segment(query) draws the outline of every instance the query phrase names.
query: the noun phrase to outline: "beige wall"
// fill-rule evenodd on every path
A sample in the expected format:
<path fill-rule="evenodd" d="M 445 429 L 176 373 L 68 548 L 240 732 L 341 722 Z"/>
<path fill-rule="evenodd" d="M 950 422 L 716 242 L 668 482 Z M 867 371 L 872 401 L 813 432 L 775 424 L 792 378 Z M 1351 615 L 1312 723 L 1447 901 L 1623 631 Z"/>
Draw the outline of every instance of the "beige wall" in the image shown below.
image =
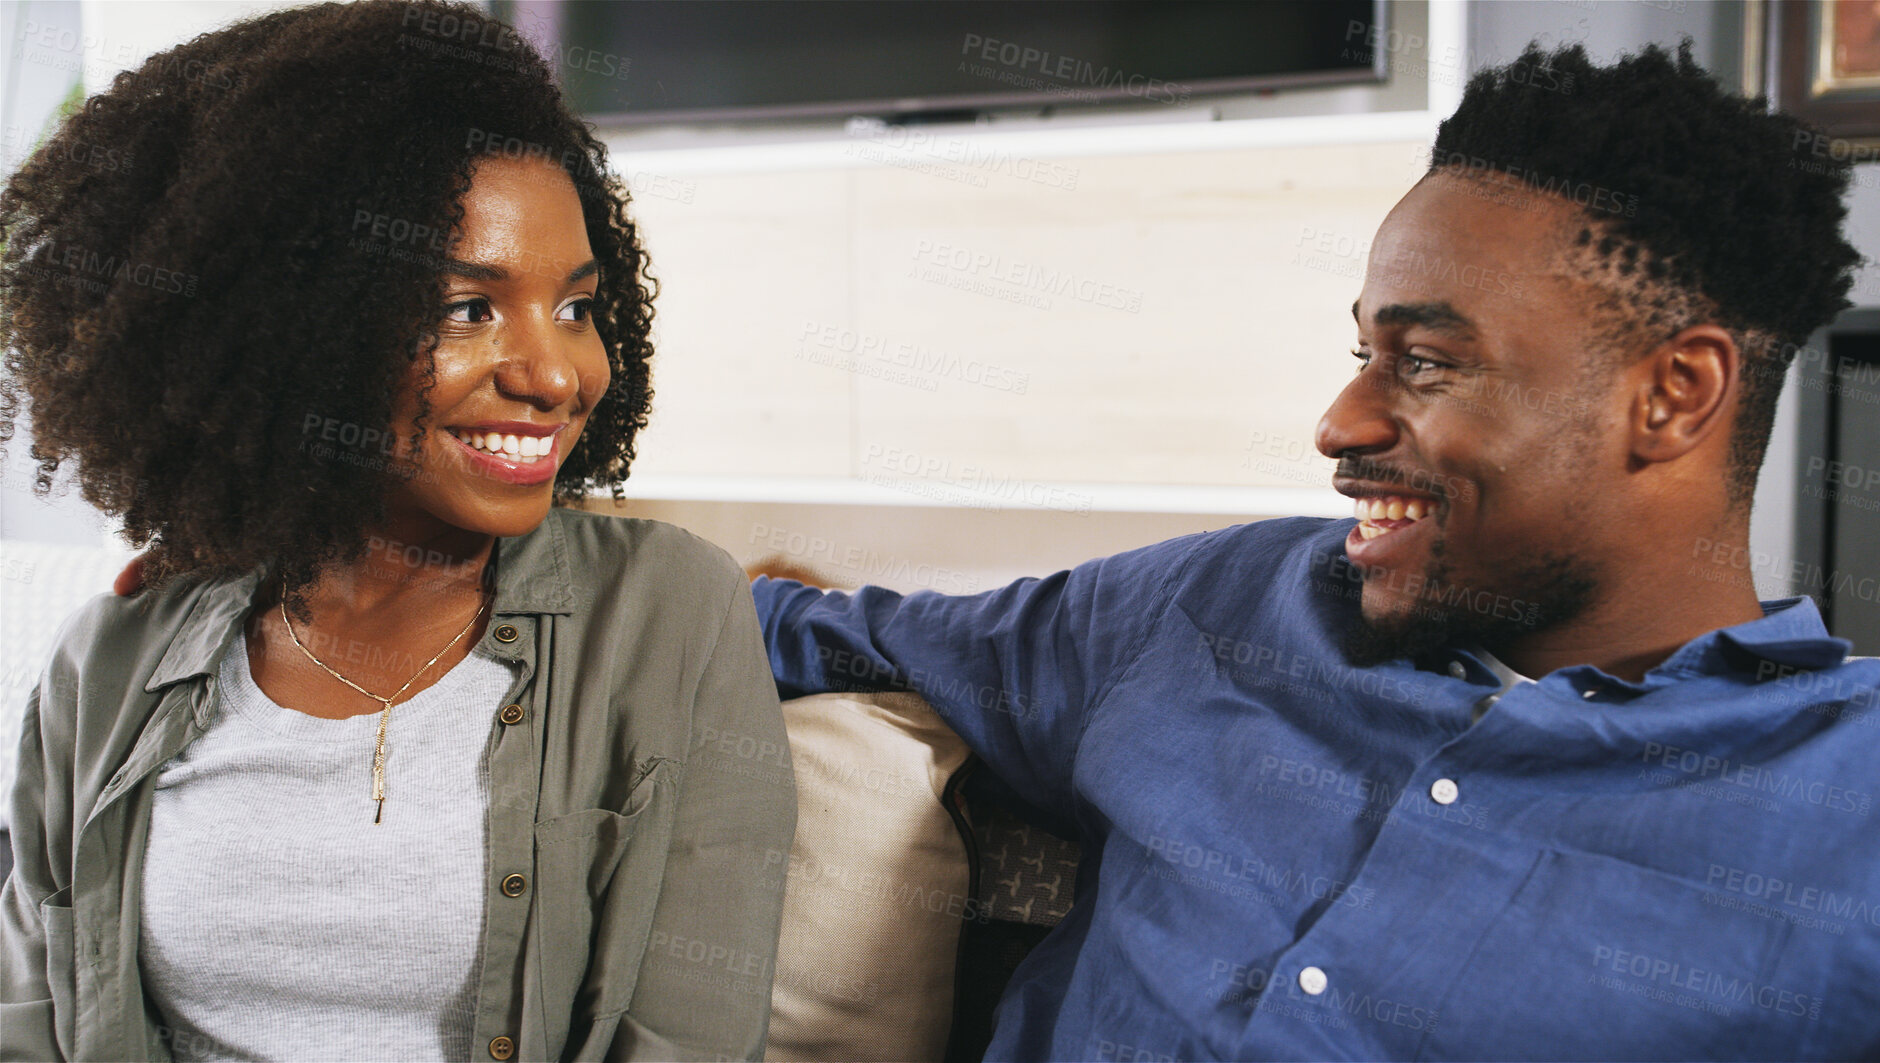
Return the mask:
<path fill-rule="evenodd" d="M 639 220 L 660 282 L 654 412 L 628 492 L 640 497 L 630 510 L 691 526 L 747 561 L 766 552 L 767 528 L 878 556 L 866 565 L 828 564 L 830 578 L 931 586 L 914 572 L 948 571 L 950 583 L 986 585 L 1190 531 L 1278 513 L 1346 513 L 1311 442 L 1317 418 L 1351 372 L 1351 314 L 1370 234 L 1422 169 L 1426 141 L 1414 139 L 1083 154 L 1027 153 L 1025 143 L 953 141 L 943 132 L 910 151 L 903 132 L 874 132 L 815 163 L 765 168 L 764 159 L 715 173 L 694 153 L 667 156 L 616 145 L 616 165 L 633 178 Z"/>
<path fill-rule="evenodd" d="M 864 476 L 888 466 L 891 451 L 1043 482 L 1294 486 L 1325 482 L 1310 469 L 1243 462 L 1257 432 L 1296 457 L 1309 447 L 1318 415 L 1350 371 L 1351 317 L 1366 244 L 1388 208 L 1414 182 L 1417 143 L 1281 147 L 1041 160 L 1075 188 L 1016 179 L 989 168 L 957 167 L 953 177 L 881 166 L 785 172 L 645 176 L 636 211 L 659 278 L 657 404 L 638 471 L 649 476 Z"/>

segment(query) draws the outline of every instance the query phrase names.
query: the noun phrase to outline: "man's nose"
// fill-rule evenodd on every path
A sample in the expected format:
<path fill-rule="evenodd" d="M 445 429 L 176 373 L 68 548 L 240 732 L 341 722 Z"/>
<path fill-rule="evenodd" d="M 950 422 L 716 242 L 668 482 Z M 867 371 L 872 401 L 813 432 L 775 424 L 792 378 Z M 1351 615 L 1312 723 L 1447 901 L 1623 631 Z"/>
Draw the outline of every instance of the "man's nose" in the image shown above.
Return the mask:
<path fill-rule="evenodd" d="M 1315 446 L 1326 457 L 1338 458 L 1348 453 L 1366 454 L 1387 451 L 1398 441 L 1399 426 L 1392 412 L 1393 391 L 1382 376 L 1384 366 L 1375 362 L 1358 373 L 1345 387 L 1322 416 L 1316 429 Z"/>

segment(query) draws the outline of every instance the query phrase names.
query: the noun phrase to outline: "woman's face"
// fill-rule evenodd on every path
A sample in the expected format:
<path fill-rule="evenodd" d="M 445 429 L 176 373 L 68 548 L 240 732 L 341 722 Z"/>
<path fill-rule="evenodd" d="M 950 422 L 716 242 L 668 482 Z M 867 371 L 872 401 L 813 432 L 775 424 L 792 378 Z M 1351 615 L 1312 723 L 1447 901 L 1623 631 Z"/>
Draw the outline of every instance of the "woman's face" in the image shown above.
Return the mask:
<path fill-rule="evenodd" d="M 462 204 L 461 236 L 445 265 L 447 314 L 440 326 L 422 452 L 413 477 L 395 487 L 387 504 L 394 534 L 407 540 L 457 529 L 484 535 L 517 536 L 534 529 L 548 515 L 556 474 L 610 383 L 610 364 L 589 315 L 599 280 L 574 185 L 563 169 L 547 162 L 492 158 L 479 163 Z M 418 363 L 395 401 L 392 424 L 400 439 L 408 439 L 416 422 L 423 366 Z"/>

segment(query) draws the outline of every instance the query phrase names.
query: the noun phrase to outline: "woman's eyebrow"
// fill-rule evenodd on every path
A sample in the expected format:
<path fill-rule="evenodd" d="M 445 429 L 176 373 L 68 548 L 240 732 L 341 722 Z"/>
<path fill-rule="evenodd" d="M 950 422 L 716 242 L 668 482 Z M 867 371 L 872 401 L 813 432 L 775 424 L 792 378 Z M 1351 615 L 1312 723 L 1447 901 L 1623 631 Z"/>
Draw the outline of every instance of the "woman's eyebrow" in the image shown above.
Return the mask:
<path fill-rule="evenodd" d="M 447 275 L 459 276 L 467 279 L 494 282 L 506 280 L 509 276 L 507 271 L 495 266 L 469 262 L 447 257 L 443 262 L 442 272 Z"/>
<path fill-rule="evenodd" d="M 510 279 L 510 272 L 500 267 L 486 264 L 469 262 L 448 257 L 443 262 L 443 273 L 468 279 L 491 282 L 501 282 Z M 598 260 L 591 259 L 569 272 L 564 282 L 571 285 L 598 273 Z"/>

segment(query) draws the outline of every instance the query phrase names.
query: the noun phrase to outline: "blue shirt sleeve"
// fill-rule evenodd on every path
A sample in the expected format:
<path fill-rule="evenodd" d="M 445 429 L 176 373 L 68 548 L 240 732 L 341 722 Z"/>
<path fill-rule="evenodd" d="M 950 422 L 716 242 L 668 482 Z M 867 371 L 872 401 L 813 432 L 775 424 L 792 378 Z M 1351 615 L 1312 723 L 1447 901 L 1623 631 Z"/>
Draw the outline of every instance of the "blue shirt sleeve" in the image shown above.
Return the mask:
<path fill-rule="evenodd" d="M 1076 751 L 1093 707 L 1147 644 L 1149 632 L 1171 598 L 1176 573 L 1201 537 L 1193 536 L 1086 563 L 1042 579 L 1022 579 L 1003 588 L 971 596 L 949 596 L 926 590 L 908 595 L 869 586 L 849 595 L 760 577 L 752 588 L 780 695 L 786 698 L 830 691 L 909 689 L 921 694 L 978 755 L 1028 803 L 1053 815 L 1073 820 L 1072 779 Z"/>

